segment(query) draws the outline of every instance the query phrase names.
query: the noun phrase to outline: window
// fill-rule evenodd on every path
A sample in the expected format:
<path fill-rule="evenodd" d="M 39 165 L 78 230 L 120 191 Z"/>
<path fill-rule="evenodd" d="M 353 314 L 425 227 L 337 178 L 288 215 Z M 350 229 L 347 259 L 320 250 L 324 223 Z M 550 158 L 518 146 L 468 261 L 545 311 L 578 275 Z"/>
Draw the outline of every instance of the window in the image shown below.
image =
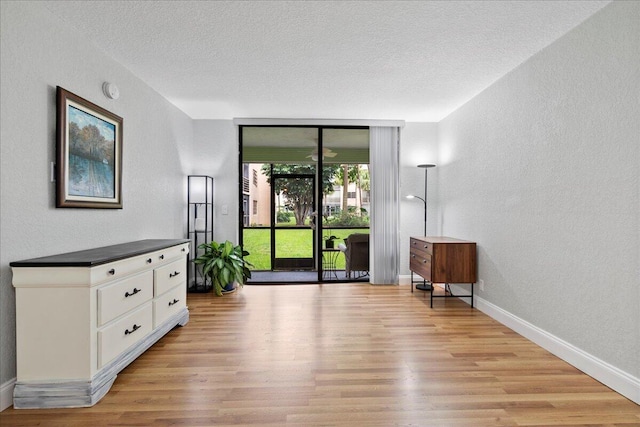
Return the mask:
<path fill-rule="evenodd" d="M 252 203 L 252 215 L 257 215 L 258 207 L 258 202 L 257 200 L 253 200 Z"/>
<path fill-rule="evenodd" d="M 250 192 L 249 183 L 249 176 L 248 178 L 249 172 L 249 166 L 247 165 L 243 165 L 243 193 L 248 193 Z"/>
<path fill-rule="evenodd" d="M 249 196 L 247 195 L 243 195 L 243 224 L 246 228 L 250 225 L 249 218 Z"/>

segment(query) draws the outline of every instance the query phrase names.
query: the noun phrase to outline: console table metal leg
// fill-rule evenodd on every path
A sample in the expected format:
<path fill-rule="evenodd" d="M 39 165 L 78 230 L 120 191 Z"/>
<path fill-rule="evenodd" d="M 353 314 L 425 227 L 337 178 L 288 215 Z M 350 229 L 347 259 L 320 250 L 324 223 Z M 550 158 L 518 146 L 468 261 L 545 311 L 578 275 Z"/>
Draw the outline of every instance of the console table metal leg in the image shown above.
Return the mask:
<path fill-rule="evenodd" d="M 470 283 L 471 289 L 471 293 L 466 295 L 454 295 L 448 283 L 445 283 L 444 291 L 444 295 L 438 295 L 434 296 L 433 285 L 432 286 L 431 298 L 430 303 L 432 309 L 433 305 L 433 298 L 448 298 L 452 297 L 465 298 L 463 297 L 471 298 L 471 305 L 470 303 L 471 308 L 474 308 L 474 287 L 475 283 Z"/>

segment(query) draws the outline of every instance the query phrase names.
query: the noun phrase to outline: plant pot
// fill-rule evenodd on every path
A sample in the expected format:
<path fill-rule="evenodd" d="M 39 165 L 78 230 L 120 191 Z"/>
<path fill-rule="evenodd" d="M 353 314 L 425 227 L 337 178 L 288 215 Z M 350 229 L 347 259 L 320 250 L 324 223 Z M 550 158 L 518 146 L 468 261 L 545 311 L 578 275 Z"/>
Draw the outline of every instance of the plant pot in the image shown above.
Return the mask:
<path fill-rule="evenodd" d="M 224 288 L 223 286 L 222 293 L 224 294 L 234 292 L 236 289 L 237 291 L 237 283 L 235 282 L 234 282 L 227 284 Z"/>

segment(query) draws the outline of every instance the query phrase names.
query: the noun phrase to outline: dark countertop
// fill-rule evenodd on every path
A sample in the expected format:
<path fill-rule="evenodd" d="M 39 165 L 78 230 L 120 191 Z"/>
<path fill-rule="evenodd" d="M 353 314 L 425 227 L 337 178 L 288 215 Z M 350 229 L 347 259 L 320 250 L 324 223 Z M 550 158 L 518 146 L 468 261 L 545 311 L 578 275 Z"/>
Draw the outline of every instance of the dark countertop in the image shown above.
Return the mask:
<path fill-rule="evenodd" d="M 154 251 L 191 242 L 186 239 L 149 239 L 79 251 L 13 262 L 9 263 L 11 267 L 91 267 L 116 261 Z"/>

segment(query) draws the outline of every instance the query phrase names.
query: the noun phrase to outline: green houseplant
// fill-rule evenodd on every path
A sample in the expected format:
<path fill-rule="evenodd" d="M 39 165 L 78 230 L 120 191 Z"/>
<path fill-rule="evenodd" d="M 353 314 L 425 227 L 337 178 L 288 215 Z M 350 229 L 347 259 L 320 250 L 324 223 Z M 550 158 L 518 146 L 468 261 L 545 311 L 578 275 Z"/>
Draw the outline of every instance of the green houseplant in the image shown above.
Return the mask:
<path fill-rule="evenodd" d="M 192 261 L 195 263 L 202 266 L 203 275 L 210 277 L 212 282 L 215 293 L 220 297 L 224 292 L 233 290 L 235 286 L 234 283 L 242 286 L 251 275 L 249 268 L 253 265 L 245 260 L 244 256 L 249 255 L 249 252 L 243 250 L 240 245 L 235 245 L 228 240 L 222 243 L 214 241 L 202 244 L 197 247 L 205 252 Z"/>
<path fill-rule="evenodd" d="M 325 247 L 328 249 L 333 249 L 334 247 L 334 241 L 338 239 L 336 236 L 332 235 L 325 237 Z"/>

